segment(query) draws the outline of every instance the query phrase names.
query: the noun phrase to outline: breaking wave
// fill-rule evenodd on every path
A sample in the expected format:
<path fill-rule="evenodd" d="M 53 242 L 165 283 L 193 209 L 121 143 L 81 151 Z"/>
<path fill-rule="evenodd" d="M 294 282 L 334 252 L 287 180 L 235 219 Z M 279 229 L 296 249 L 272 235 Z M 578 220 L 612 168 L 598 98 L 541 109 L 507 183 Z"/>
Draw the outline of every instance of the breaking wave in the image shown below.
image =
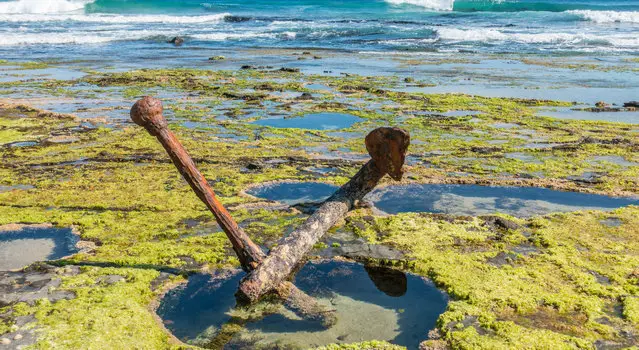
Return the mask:
<path fill-rule="evenodd" d="M 423 7 L 429 9 L 444 11 L 453 11 L 454 0 L 386 0 L 387 3 L 394 5 L 403 5 L 405 4 L 418 6 Z"/>
<path fill-rule="evenodd" d="M 639 38 L 632 34 L 606 35 L 599 35 L 583 33 L 518 33 L 506 32 L 494 29 L 477 28 L 468 30 L 451 28 L 438 28 L 437 35 L 440 40 L 463 42 L 482 42 L 486 43 L 495 42 L 514 42 L 528 44 L 556 44 L 579 45 L 592 45 L 603 46 L 608 45 L 620 47 L 631 48 L 639 47 Z"/>
<path fill-rule="evenodd" d="M 591 21 L 597 23 L 639 23 L 639 11 L 629 11 L 625 12 L 611 11 L 604 11 L 582 10 L 572 10 L 567 12 L 578 16 L 585 20 Z"/>
<path fill-rule="evenodd" d="M 231 15 L 228 13 L 220 13 L 222 14 L 190 16 L 152 15 L 123 15 L 95 14 L 91 15 L 77 14 L 0 14 L 0 22 L 44 22 L 67 21 L 94 23 L 123 24 L 134 23 L 138 24 L 143 23 L 185 24 L 198 24 L 217 23 L 223 21 L 226 17 Z"/>
<path fill-rule="evenodd" d="M 37 0 L 21 0 L 17 1 L 0 2 L 0 13 L 5 14 L 40 14 L 63 13 L 70 13 L 83 11 L 86 5 L 93 1 L 87 0 L 51 0 L 47 1 Z"/>

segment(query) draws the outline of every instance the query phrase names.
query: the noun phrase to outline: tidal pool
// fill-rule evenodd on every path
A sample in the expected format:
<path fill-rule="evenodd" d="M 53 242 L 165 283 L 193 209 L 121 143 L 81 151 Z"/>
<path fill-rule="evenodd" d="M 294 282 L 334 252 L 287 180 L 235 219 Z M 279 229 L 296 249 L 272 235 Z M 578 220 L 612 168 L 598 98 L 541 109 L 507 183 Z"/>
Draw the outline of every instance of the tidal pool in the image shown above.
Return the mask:
<path fill-rule="evenodd" d="M 474 216 L 492 214 L 498 212 L 520 217 L 527 217 L 555 212 L 567 212 L 581 210 L 610 210 L 630 205 L 639 205 L 639 198 L 623 198 L 581 193 L 560 191 L 542 188 L 528 187 L 495 187 L 472 185 L 415 184 L 411 185 L 394 185 L 377 189 L 364 198 L 371 202 L 380 210 L 389 214 L 395 214 L 407 212 L 424 212 Z M 248 191 L 251 195 L 270 200 L 279 201 L 290 205 L 311 202 L 321 202 L 330 196 L 338 187 L 332 185 L 312 182 L 302 183 L 286 183 L 282 182 L 254 188 Z"/>
<path fill-rule="evenodd" d="M 73 233 L 71 229 L 32 227 L 26 227 L 19 230 L 9 231 L 0 231 L 0 271 L 20 269 L 38 261 L 43 261 L 59 259 L 73 254 L 77 252 L 76 244 L 79 240 L 78 236 Z"/>
<path fill-rule="evenodd" d="M 245 192 L 256 197 L 292 205 L 303 203 L 315 203 L 324 201 L 334 193 L 338 186 L 316 182 L 279 182 L 277 183 L 254 187 Z"/>
<path fill-rule="evenodd" d="M 360 118 L 350 114 L 342 113 L 323 112 L 321 113 L 308 114 L 301 117 L 270 119 L 264 119 L 253 122 L 254 124 L 273 127 L 276 128 L 291 128 L 315 130 L 335 130 L 347 128 L 360 121 Z"/>
<path fill-rule="evenodd" d="M 296 275 L 294 282 L 297 287 L 333 309 L 337 315 L 337 323 L 326 329 L 318 321 L 304 320 L 283 305 L 272 303 L 255 306 L 249 310 L 237 307 L 234 295 L 243 273 L 238 271 L 217 277 L 201 274 L 190 277 L 188 283 L 169 292 L 163 299 L 157 311 L 168 329 L 177 337 L 186 343 L 213 348 L 234 349 L 302 349 L 334 343 L 349 343 L 370 340 L 384 340 L 416 350 L 420 342 L 427 338 L 428 331 L 434 328 L 437 317 L 447 309 L 448 297 L 429 281 L 421 277 L 386 268 L 368 266 L 347 262 L 326 261 L 307 263 Z M 255 310 L 269 310 L 263 314 Z M 231 325 L 235 329 L 230 333 Z"/>
<path fill-rule="evenodd" d="M 608 112 L 593 112 L 585 110 L 575 110 L 571 107 L 567 108 L 556 108 L 552 110 L 544 109 L 539 110 L 538 115 L 547 116 L 560 119 L 588 120 L 595 121 L 599 120 L 613 122 L 617 122 L 633 124 L 639 124 L 639 112 L 630 111 Z"/>
<path fill-rule="evenodd" d="M 405 212 L 426 212 L 476 216 L 490 214 L 498 212 L 520 217 L 527 217 L 555 212 L 565 212 L 581 210 L 610 210 L 629 205 L 639 205 L 639 198 L 619 198 L 599 195 L 560 191 L 542 188 L 526 187 L 493 187 L 473 185 L 450 185 L 430 184 L 428 185 L 405 185 L 391 186 L 377 190 L 370 194 L 367 199 L 373 202 L 378 209 L 390 214 L 395 214 Z"/>

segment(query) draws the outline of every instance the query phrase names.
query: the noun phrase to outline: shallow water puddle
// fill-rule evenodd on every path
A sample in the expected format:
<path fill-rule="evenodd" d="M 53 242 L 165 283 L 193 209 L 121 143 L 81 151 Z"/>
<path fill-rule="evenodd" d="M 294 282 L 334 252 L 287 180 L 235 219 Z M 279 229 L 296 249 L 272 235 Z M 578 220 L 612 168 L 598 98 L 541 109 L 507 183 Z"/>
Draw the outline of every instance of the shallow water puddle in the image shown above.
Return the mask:
<path fill-rule="evenodd" d="M 254 187 L 245 192 L 256 197 L 292 205 L 303 203 L 312 203 L 321 202 L 325 200 L 333 194 L 338 187 L 330 184 L 315 182 L 279 182 L 277 183 Z"/>
<path fill-rule="evenodd" d="M 16 142 L 8 144 L 7 146 L 16 148 L 25 147 L 30 147 L 38 145 L 39 143 L 35 141 L 19 141 L 21 142 Z"/>
<path fill-rule="evenodd" d="M 606 162 L 618 165 L 624 167 L 639 166 L 639 163 L 632 162 L 621 156 L 596 156 L 591 159 L 587 161 L 592 164 L 602 163 Z"/>
<path fill-rule="evenodd" d="M 364 266 L 358 263 L 328 261 L 307 263 L 297 274 L 294 281 L 297 287 L 336 311 L 338 322 L 326 330 L 319 322 L 302 319 L 282 305 L 272 303 L 254 307 L 252 312 L 236 308 L 234 294 L 243 273 L 235 272 L 224 278 L 201 274 L 190 277 L 187 284 L 167 293 L 157 311 L 168 329 L 176 336 L 187 343 L 227 349 L 301 349 L 335 343 L 347 343 L 370 340 L 385 340 L 414 349 L 425 339 L 441 313 L 446 309 L 448 298 L 430 282 L 418 276 L 386 268 Z M 256 317 L 255 309 L 269 310 L 264 317 Z M 237 328 L 229 333 L 231 324 Z"/>
<path fill-rule="evenodd" d="M 19 230 L 9 231 L 0 231 L 0 271 L 19 269 L 25 267 L 35 262 L 59 259 L 73 254 L 77 252 L 76 244 L 79 239 L 70 229 L 31 227 L 27 227 Z"/>
<path fill-rule="evenodd" d="M 18 184 L 20 185 L 16 185 L 8 186 L 0 185 L 0 193 L 5 192 L 17 190 L 27 190 L 32 189 L 35 187 L 31 185 L 26 185 Z"/>
<path fill-rule="evenodd" d="M 409 212 L 424 212 L 474 216 L 492 214 L 498 212 L 520 217 L 527 217 L 555 212 L 565 212 L 581 210 L 610 210 L 630 205 L 639 205 L 639 198 L 621 198 L 599 195 L 560 191 L 542 188 L 528 187 L 494 187 L 470 185 L 414 184 L 412 185 L 395 185 L 378 189 L 369 194 L 365 199 L 374 203 L 375 207 L 389 214 Z M 310 182 L 306 183 L 277 183 L 251 189 L 246 192 L 260 198 L 282 202 L 290 205 L 311 202 L 321 202 L 330 196 L 338 187 L 327 184 Z"/>
<path fill-rule="evenodd" d="M 484 112 L 475 110 L 452 110 L 454 111 L 449 111 L 441 114 L 444 116 L 449 117 L 458 117 L 473 116 L 477 115 L 484 114 Z"/>
<path fill-rule="evenodd" d="M 596 121 L 598 120 L 612 122 L 617 122 L 633 124 L 639 124 L 639 113 L 630 111 L 610 112 L 593 112 L 585 110 L 574 110 L 573 107 L 568 107 L 564 108 L 554 108 L 553 110 L 543 109 L 539 110 L 538 115 L 551 117 L 561 119 L 588 120 Z"/>
<path fill-rule="evenodd" d="M 291 128 L 315 130 L 334 130 L 347 128 L 360 121 L 361 119 L 351 114 L 341 113 L 324 112 L 320 113 L 308 114 L 301 117 L 274 119 L 264 119 L 253 122 L 254 124 L 273 127 L 276 128 Z"/>
<path fill-rule="evenodd" d="M 473 185 L 404 185 L 402 186 L 391 186 L 375 191 L 368 196 L 368 200 L 372 201 L 378 209 L 390 214 L 395 214 L 405 212 L 426 212 L 476 216 L 490 214 L 498 212 L 520 217 L 527 217 L 555 212 L 565 212 L 581 210 L 610 210 L 629 205 L 639 205 L 639 199 L 627 198 L 618 198 L 599 195 L 560 191 L 542 188 L 526 187 L 492 187 Z"/>

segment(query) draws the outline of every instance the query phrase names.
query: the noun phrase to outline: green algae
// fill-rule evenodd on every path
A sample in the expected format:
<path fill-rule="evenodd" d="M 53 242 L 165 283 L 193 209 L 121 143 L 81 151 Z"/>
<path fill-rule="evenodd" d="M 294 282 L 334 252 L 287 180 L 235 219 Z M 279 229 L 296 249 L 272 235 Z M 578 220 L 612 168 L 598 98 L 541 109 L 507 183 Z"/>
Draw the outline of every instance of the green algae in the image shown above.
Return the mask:
<path fill-rule="evenodd" d="M 158 327 L 154 318 L 148 310 L 148 305 L 157 294 L 149 289 L 150 282 L 160 274 L 156 270 L 84 267 L 78 276 L 64 276 L 58 289 L 73 292 L 76 297 L 70 300 L 63 300 L 53 303 L 43 300 L 32 306 L 20 303 L 14 307 L 17 315 L 33 315 L 37 321 L 38 342 L 32 348 L 43 349 L 74 348 L 93 349 L 116 348 L 125 348 L 170 349 L 179 347 L 168 344 L 168 335 Z M 110 275 L 122 276 L 124 280 L 110 284 L 100 282 L 100 278 Z"/>
<path fill-rule="evenodd" d="M 313 350 L 371 350 L 375 349 L 386 350 L 401 350 L 406 348 L 381 341 L 368 341 L 370 342 L 365 342 L 349 344 L 335 344 L 319 347 Z"/>
<path fill-rule="evenodd" d="M 48 68 L 50 67 L 50 63 L 46 62 L 14 61 L 4 60 L 0 60 L 0 66 L 17 66 L 19 70 L 23 70 L 40 69 Z"/>
<path fill-rule="evenodd" d="M 633 340 L 624 338 L 624 332 L 633 332 L 639 325 L 636 318 L 636 296 L 639 291 L 633 272 L 638 264 L 636 239 L 639 234 L 638 207 L 630 207 L 607 214 L 589 212 L 559 214 L 527 221 L 508 218 L 520 224 L 520 229 L 501 232 L 485 225 L 481 219 L 474 218 L 442 219 L 436 216 L 407 214 L 378 219 L 372 224 L 355 232 L 376 243 L 389 244 L 408 252 L 411 269 L 430 278 L 453 298 L 447 311 L 440 317 L 439 326 L 445 338 L 453 348 L 521 348 L 533 343 L 540 348 L 591 348 L 596 340 L 604 339 L 628 345 Z M 623 299 L 624 312 L 622 318 L 609 313 L 606 305 Z M 500 266 L 491 264 L 492 259 L 504 252 L 514 252 L 512 260 Z M 600 222 L 607 217 L 618 218 L 623 224 L 617 227 L 610 227 Z"/>
<path fill-rule="evenodd" d="M 586 161 L 595 155 L 616 155 L 637 163 L 638 136 L 628 124 L 561 120 L 536 116 L 535 106 L 571 106 L 570 102 L 480 97 L 460 94 L 423 94 L 392 91 L 402 82 L 397 78 L 303 76 L 295 72 L 250 70 L 228 71 L 173 69 L 94 74 L 74 82 L 25 83 L 29 88 L 53 95 L 85 95 L 67 89 L 86 83 L 95 85 L 98 93 L 125 100 L 161 90 L 177 94 L 175 102 L 165 104 L 170 124 L 226 206 L 255 242 L 268 247 L 305 218 L 296 211 L 251 207 L 259 201 L 241 194 L 248 185 L 277 180 L 319 180 L 302 168 L 318 163 L 339 168 L 342 174 L 321 176 L 320 181 L 342 185 L 359 169 L 359 162 L 310 159 L 309 148 L 319 147 L 365 154 L 362 136 L 377 126 L 392 124 L 409 129 L 414 142 L 409 153 L 423 157 L 431 166 L 406 166 L 412 182 L 447 182 L 449 173 L 465 173 L 467 183 L 517 183 L 520 174 L 542 174 L 524 184 L 612 194 L 638 193 L 639 166 L 622 167 L 607 161 L 593 165 Z M 140 127 L 110 125 L 78 131 L 82 121 L 32 109 L 2 105 L 0 109 L 0 145 L 33 140 L 41 143 L 28 148 L 1 147 L 0 185 L 31 185 L 35 188 L 0 193 L 0 224 L 50 222 L 61 227 L 75 226 L 83 238 L 98 243 L 94 252 L 77 255 L 61 264 L 89 265 L 78 276 L 66 277 L 62 287 L 77 293 L 77 299 L 33 306 L 15 305 L 13 310 L 36 315 L 43 336 L 35 348 L 84 347 L 84 338 L 108 348 L 155 348 L 172 348 L 169 338 L 153 320 L 148 305 L 156 295 L 149 286 L 160 270 L 185 272 L 239 265 L 228 242 L 206 209 L 175 170 L 161 146 Z M 533 343 L 542 348 L 591 348 L 597 338 L 628 345 L 621 334 L 638 330 L 639 314 L 636 265 L 638 208 L 626 208 L 607 214 L 592 212 L 556 215 L 528 220 L 509 218 L 522 226 L 516 230 L 498 233 L 476 218 L 443 218 L 411 214 L 378 218 L 362 227 L 348 227 L 372 243 L 392 245 L 409 253 L 401 265 L 430 278 L 454 298 L 438 325 L 444 343 L 453 348 L 520 348 Z M 364 121 L 342 131 L 361 135 L 353 139 L 331 136 L 325 131 L 263 128 L 248 123 L 275 112 L 296 116 L 311 112 L 353 113 Z M 311 101 L 296 101 L 271 94 L 278 91 L 306 92 L 307 83 L 324 84 L 333 88 Z M 606 174 L 596 183 L 585 186 L 565 178 L 591 171 Z M 125 282 L 110 286 L 95 283 L 98 277 L 110 274 L 126 275 Z M 44 139 L 61 134 L 78 137 L 72 144 L 45 144 Z M 441 118 L 436 114 L 458 110 L 482 111 L 478 116 Z M 549 149 L 521 149 L 535 139 L 563 146 Z M 325 349 L 362 348 L 391 345 L 374 342 L 350 345 L 330 345 Z M 513 151 L 538 158 L 539 164 L 504 157 Z M 185 121 L 204 122 L 212 127 L 193 129 L 179 125 Z M 623 221 L 620 227 L 607 227 L 599 221 L 614 217 Z M 232 141 L 218 136 L 229 132 L 246 138 Z M 231 117 L 224 121 L 218 117 L 227 103 Z M 621 317 L 609 313 L 610 305 L 621 305 Z M 242 120 L 255 107 L 263 112 Z M 508 129 L 494 127 L 500 123 L 517 125 Z M 497 138 L 508 140 L 496 146 L 490 142 Z M 0 334 L 12 325 L 0 323 Z M 356 217 L 366 214 L 361 211 L 351 214 Z"/>

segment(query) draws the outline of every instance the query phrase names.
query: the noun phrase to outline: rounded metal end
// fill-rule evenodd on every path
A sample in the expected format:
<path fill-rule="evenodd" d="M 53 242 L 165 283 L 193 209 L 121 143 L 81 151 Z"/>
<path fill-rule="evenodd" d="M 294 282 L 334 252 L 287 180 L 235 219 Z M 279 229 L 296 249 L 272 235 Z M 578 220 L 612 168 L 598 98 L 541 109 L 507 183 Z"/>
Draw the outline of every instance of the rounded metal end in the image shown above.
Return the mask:
<path fill-rule="evenodd" d="M 134 104 L 130 112 L 130 117 L 136 124 L 146 128 L 152 135 L 156 135 L 162 129 L 167 127 L 167 123 L 162 114 L 163 113 L 163 109 L 161 100 L 150 96 L 145 96 Z"/>
<path fill-rule="evenodd" d="M 366 136 L 365 142 L 367 150 L 374 161 L 378 170 L 384 173 L 388 173 L 393 179 L 398 181 L 402 179 L 403 173 L 402 168 L 405 160 L 405 156 L 410 143 L 410 135 L 406 130 L 394 127 L 382 127 L 374 130 Z"/>

